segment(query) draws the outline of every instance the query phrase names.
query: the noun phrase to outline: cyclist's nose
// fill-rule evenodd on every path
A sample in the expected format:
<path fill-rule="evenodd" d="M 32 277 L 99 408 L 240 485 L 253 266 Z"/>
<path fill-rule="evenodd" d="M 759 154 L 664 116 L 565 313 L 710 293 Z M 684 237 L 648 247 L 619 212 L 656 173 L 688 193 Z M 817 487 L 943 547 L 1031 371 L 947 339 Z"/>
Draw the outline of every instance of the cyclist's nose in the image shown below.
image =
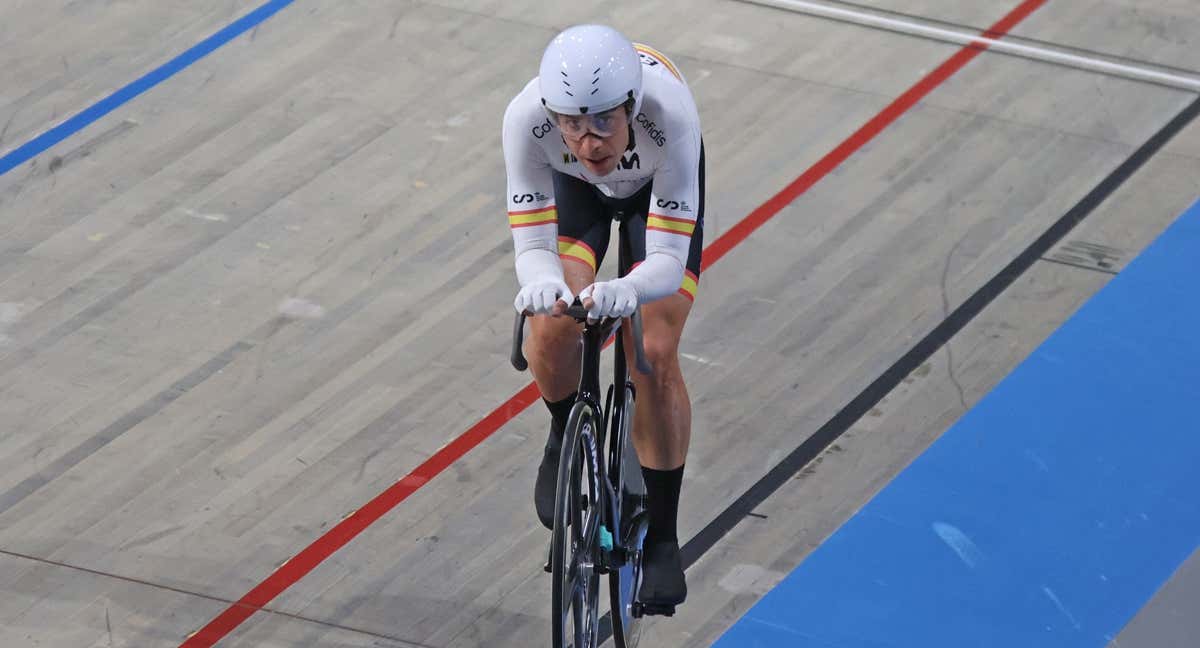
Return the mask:
<path fill-rule="evenodd" d="M 600 151 L 603 147 L 605 143 L 604 139 L 594 133 L 588 132 L 581 141 L 581 147 L 586 154 L 590 157 L 595 153 Z"/>

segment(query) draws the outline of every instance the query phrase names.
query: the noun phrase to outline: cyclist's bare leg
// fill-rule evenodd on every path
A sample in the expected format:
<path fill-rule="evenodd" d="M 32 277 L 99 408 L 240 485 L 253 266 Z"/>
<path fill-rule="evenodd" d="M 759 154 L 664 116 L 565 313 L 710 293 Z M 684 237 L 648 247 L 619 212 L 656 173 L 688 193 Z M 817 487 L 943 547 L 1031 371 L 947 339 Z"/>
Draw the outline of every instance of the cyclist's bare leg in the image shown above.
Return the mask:
<path fill-rule="evenodd" d="M 657 607 L 657 613 L 669 613 L 686 598 L 686 585 L 677 538 L 678 506 L 683 470 L 690 440 L 691 408 L 678 359 L 679 340 L 692 303 L 686 297 L 676 294 L 642 307 L 644 323 L 643 337 L 647 358 L 653 370 L 652 376 L 645 376 L 636 371 L 631 372 L 638 393 L 633 428 L 633 438 L 645 481 L 650 522 L 644 546 L 642 582 L 639 591 L 640 601 Z"/>
<path fill-rule="evenodd" d="M 691 406 L 679 363 L 678 354 L 679 341 L 693 302 L 679 294 L 675 294 L 642 307 L 644 345 L 647 358 L 653 370 L 652 376 L 646 376 L 631 368 L 631 374 L 638 393 L 633 429 L 633 441 L 642 466 L 659 470 L 672 470 L 684 465 L 690 440 Z M 630 367 L 634 367 L 632 343 L 627 336 L 625 344 Z"/>
<path fill-rule="evenodd" d="M 580 367 L 579 362 L 580 326 L 570 317 L 553 317 L 546 314 L 529 318 L 530 334 L 525 341 L 525 353 L 533 376 L 544 398 L 551 402 L 561 401 L 578 388 Z M 568 259 L 563 260 L 564 278 L 573 295 L 578 293 L 595 281 L 595 274 L 590 266 Z"/>

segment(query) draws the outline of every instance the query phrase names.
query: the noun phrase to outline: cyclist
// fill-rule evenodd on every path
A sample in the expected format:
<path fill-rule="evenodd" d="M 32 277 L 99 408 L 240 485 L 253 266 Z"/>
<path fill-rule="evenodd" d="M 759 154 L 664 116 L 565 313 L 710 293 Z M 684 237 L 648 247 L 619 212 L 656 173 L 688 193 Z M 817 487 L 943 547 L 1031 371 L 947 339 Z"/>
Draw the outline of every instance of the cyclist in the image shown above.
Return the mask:
<path fill-rule="evenodd" d="M 551 429 L 538 471 L 534 499 L 538 517 L 548 528 L 552 526 L 558 460 L 562 437 L 579 376 L 579 328 L 573 319 L 560 316 L 577 294 L 592 318 L 630 315 L 640 304 L 644 320 L 644 349 L 653 370 L 651 377 L 632 372 L 638 398 L 632 434 L 647 490 L 649 526 L 644 548 L 642 601 L 660 605 L 678 605 L 687 597 L 676 529 L 679 494 L 690 436 L 691 406 L 678 361 L 679 340 L 696 293 L 701 257 L 704 190 L 704 158 L 697 108 L 682 74 L 667 57 L 647 46 L 632 43 L 613 28 L 583 24 L 563 31 L 550 42 L 542 57 L 539 74 L 510 102 L 502 122 L 509 220 L 515 248 L 516 274 L 521 287 L 514 304 L 517 310 L 534 313 L 525 355 L 551 415 Z M 607 249 L 613 220 L 622 221 L 629 233 L 635 265 L 626 277 L 596 282 L 596 273 Z"/>

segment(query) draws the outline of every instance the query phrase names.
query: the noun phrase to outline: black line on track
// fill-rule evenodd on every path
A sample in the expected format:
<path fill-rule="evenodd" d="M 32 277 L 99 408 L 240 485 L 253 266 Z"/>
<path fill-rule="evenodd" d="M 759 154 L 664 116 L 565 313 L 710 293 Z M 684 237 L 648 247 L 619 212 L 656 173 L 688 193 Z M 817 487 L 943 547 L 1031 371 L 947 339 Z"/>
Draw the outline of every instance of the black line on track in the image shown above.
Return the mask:
<path fill-rule="evenodd" d="M 937 352 L 995 299 L 1158 152 L 1169 141 L 1200 114 L 1200 98 L 1197 98 L 1166 124 L 1014 259 L 967 299 L 937 326 L 792 452 L 728 506 L 681 548 L 681 557 L 685 571 L 693 565 L 746 517 L 758 517 L 754 510 L 831 445 L 859 419 L 868 412 L 909 375 Z M 612 637 L 611 611 L 600 620 L 600 644 Z"/>
<path fill-rule="evenodd" d="M 817 431 L 721 513 L 681 549 L 685 568 L 690 567 L 719 540 L 781 486 L 818 455 L 900 383 L 904 377 L 919 367 L 967 324 L 1138 170 L 1147 161 L 1200 113 L 1200 97 L 1172 119 L 1012 261 L 957 308 L 944 320 Z"/>
<path fill-rule="evenodd" d="M 62 562 L 11 551 L 0 549 L 0 555 L 15 558 L 117 580 L 142 586 L 208 600 L 228 605 L 236 605 L 237 601 L 231 600 L 216 596 L 191 591 L 177 587 L 160 584 L 137 578 L 119 575 Z M 393 636 L 320 620 L 304 616 L 263 607 L 257 611 L 264 612 L 325 627 L 373 637 L 393 642 L 407 648 L 434 648 L 431 646 Z"/>

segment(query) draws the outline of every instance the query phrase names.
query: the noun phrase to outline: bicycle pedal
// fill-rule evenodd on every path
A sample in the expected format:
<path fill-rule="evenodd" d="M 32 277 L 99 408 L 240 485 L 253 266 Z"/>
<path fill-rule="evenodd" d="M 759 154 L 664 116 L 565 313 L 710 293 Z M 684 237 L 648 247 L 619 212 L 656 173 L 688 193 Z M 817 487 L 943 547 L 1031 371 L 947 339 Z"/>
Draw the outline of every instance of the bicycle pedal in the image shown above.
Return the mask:
<path fill-rule="evenodd" d="M 663 605 L 652 603 L 645 603 L 638 601 L 633 603 L 631 611 L 634 618 L 641 618 L 645 616 L 661 616 L 672 617 L 676 610 L 676 605 Z"/>

